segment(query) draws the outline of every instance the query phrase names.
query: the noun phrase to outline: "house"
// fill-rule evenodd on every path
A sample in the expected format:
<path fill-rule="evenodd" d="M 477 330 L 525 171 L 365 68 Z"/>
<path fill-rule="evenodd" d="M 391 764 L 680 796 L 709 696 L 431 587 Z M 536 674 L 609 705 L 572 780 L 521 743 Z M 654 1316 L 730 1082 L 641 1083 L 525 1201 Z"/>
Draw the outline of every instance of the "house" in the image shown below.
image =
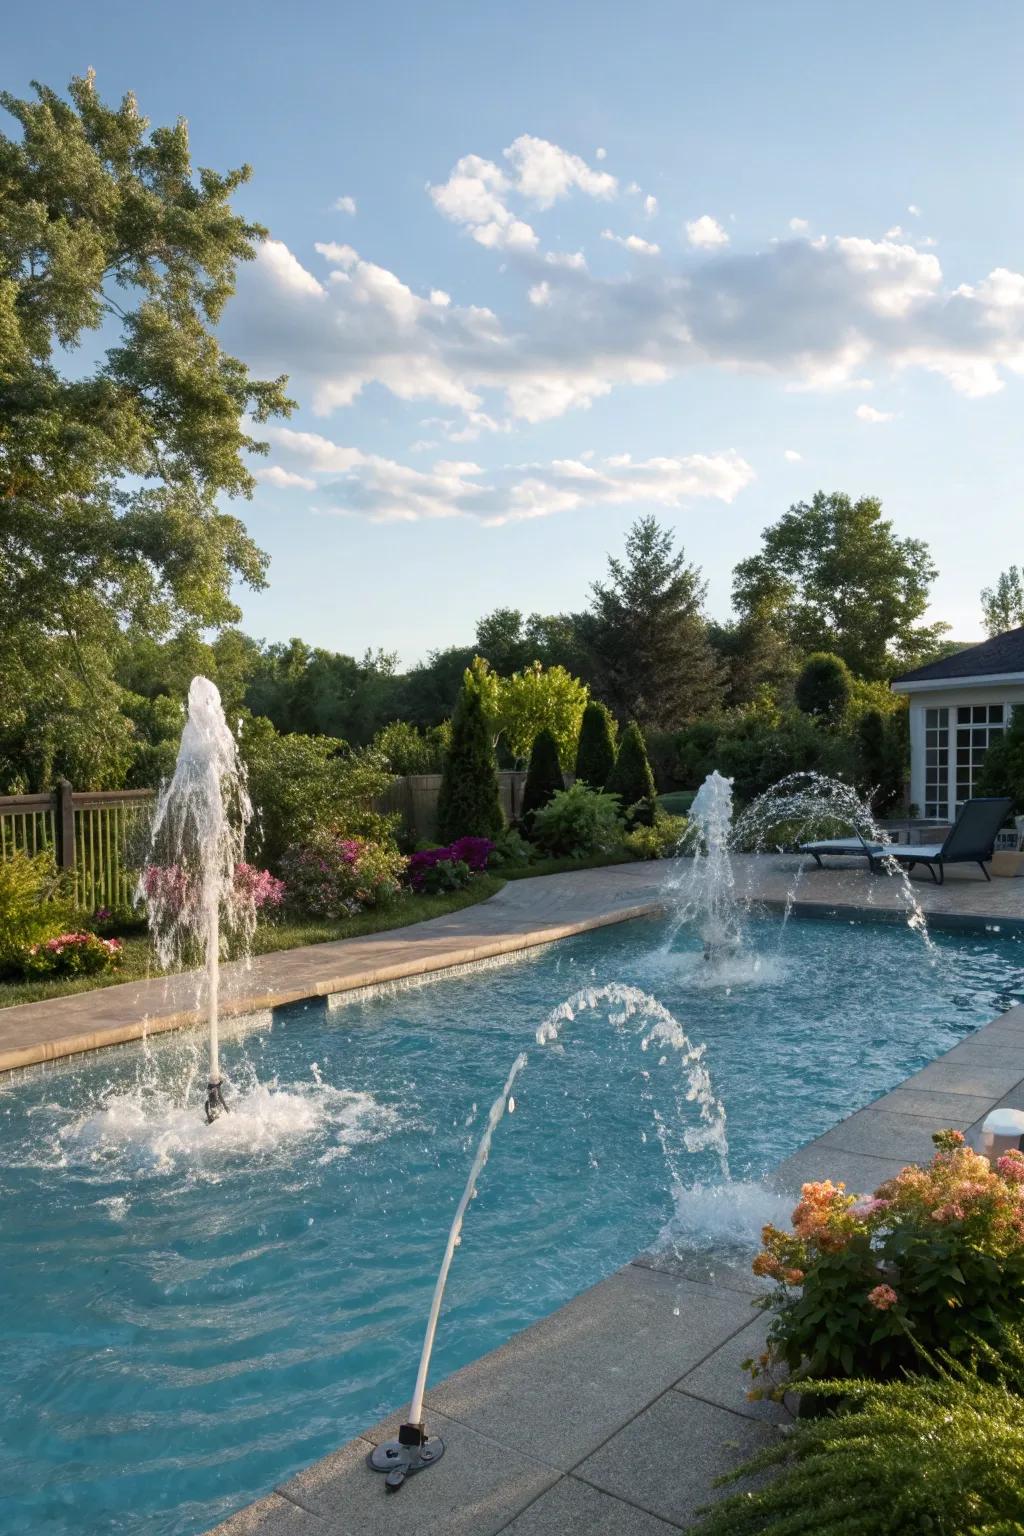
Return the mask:
<path fill-rule="evenodd" d="M 910 799 L 922 817 L 952 821 L 965 801 L 974 793 L 977 777 L 989 745 L 1003 734 L 1014 708 L 1024 704 L 1024 627 L 1020 627 L 899 676 L 891 682 L 894 691 L 908 696 L 911 763 Z"/>

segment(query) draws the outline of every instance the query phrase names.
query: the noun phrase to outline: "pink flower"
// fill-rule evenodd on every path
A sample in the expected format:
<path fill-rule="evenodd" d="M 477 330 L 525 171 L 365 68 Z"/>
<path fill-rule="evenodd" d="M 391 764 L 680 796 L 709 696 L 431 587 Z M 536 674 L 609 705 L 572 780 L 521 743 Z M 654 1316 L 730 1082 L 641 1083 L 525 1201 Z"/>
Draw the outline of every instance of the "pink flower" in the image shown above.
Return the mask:
<path fill-rule="evenodd" d="M 999 1157 L 996 1164 L 997 1171 L 1008 1182 L 1018 1184 L 1024 1183 L 1024 1154 L 1016 1150 L 1011 1151 Z"/>
<path fill-rule="evenodd" d="M 868 1293 L 867 1301 L 879 1311 L 887 1311 L 897 1304 L 898 1296 L 894 1289 L 886 1284 L 880 1284 Z"/>

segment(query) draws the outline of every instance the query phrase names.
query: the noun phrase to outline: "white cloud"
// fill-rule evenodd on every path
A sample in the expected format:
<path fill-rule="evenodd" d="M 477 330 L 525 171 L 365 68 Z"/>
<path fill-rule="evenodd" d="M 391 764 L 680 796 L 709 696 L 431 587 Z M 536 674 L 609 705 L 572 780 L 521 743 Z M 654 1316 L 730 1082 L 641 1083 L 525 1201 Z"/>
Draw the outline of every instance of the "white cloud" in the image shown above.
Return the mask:
<path fill-rule="evenodd" d="M 532 286 L 528 291 L 528 298 L 530 303 L 538 307 L 546 307 L 551 301 L 551 284 L 545 280 Z"/>
<path fill-rule="evenodd" d="M 789 229 L 795 233 L 805 233 L 809 231 L 810 227 L 809 221 L 800 217 L 794 217 L 789 220 Z"/>
<path fill-rule="evenodd" d="M 601 238 L 619 245 L 635 253 L 650 255 L 658 255 L 660 251 L 660 245 L 648 241 L 637 235 L 631 234 L 624 237 L 616 234 L 611 229 L 606 229 L 601 232 Z"/>
<path fill-rule="evenodd" d="M 345 213 L 349 215 L 355 215 L 357 211 L 357 207 L 356 200 L 351 196 L 346 195 L 338 197 L 333 205 L 333 210 Z"/>
<path fill-rule="evenodd" d="M 894 413 L 882 411 L 866 403 L 862 403 L 856 407 L 855 416 L 861 421 L 872 424 L 891 422 L 894 418 Z"/>
<path fill-rule="evenodd" d="M 786 461 L 793 463 L 802 462 L 802 454 L 796 450 L 790 449 L 785 449 L 783 455 Z"/>
<path fill-rule="evenodd" d="M 515 170 L 517 188 L 520 194 L 543 209 L 552 206 L 555 201 L 566 195 L 575 187 L 589 196 L 600 199 L 610 199 L 616 195 L 618 187 L 616 178 L 607 172 L 595 171 L 581 158 L 543 139 L 526 134 L 519 136 L 503 153 Z"/>
<path fill-rule="evenodd" d="M 1001 266 L 977 282 L 947 288 L 937 256 L 904 242 L 818 235 L 735 254 L 719 247 L 679 265 L 665 258 L 633 263 L 629 273 L 597 276 L 588 272 L 582 253 L 521 252 L 509 266 L 526 293 L 542 284 L 547 305 L 530 304 L 510 322 L 481 306 L 433 302 L 344 243 L 322 242 L 317 249 L 330 265 L 324 286 L 279 242 L 266 242 L 239 274 L 238 291 L 221 324 L 225 344 L 263 374 L 289 373 L 293 391 L 323 415 L 352 402 L 369 384 L 381 385 L 399 399 L 428 401 L 463 421 L 453 431 L 490 431 L 481 421 L 545 420 L 588 405 L 619 387 L 657 383 L 695 366 L 775 376 L 786 388 L 825 389 L 857 387 L 864 377 L 923 370 L 942 376 L 959 392 L 976 397 L 1001 389 L 1008 374 L 1024 374 L 1024 276 Z"/>
<path fill-rule="evenodd" d="M 893 226 L 885 232 L 885 240 L 891 240 L 907 238 L 905 232 L 899 224 Z"/>
<path fill-rule="evenodd" d="M 605 160 L 607 156 L 607 150 L 603 147 L 598 147 L 595 151 L 595 158 L 599 161 Z"/>
<path fill-rule="evenodd" d="M 658 212 L 658 202 L 656 197 L 652 194 L 645 195 L 643 206 L 646 217 L 653 217 Z"/>
<path fill-rule="evenodd" d="M 285 244 L 275 240 L 269 239 L 262 242 L 257 251 L 256 259 L 262 271 L 269 279 L 271 286 L 292 294 L 322 298 L 326 291 L 312 274 L 306 270 Z"/>
<path fill-rule="evenodd" d="M 430 302 L 437 307 L 446 308 L 450 306 L 451 302 L 451 296 L 446 291 L 439 289 L 432 289 L 430 293 Z"/>
<path fill-rule="evenodd" d="M 295 472 L 289 471 L 278 465 L 259 466 L 254 469 L 255 478 L 259 481 L 276 487 L 285 488 L 295 487 L 313 491 L 316 486 L 316 481 L 308 477 Z"/>
<path fill-rule="evenodd" d="M 701 248 L 716 248 L 728 244 L 729 236 L 717 220 L 707 214 L 686 223 L 687 237 L 691 245 Z"/>
<path fill-rule="evenodd" d="M 907 212 L 914 217 L 921 217 L 921 211 L 920 207 L 913 203 L 908 205 Z"/>
<path fill-rule="evenodd" d="M 634 461 L 628 454 L 600 459 L 590 450 L 574 459 L 567 458 L 541 463 L 509 466 L 487 473 L 473 461 L 437 460 L 428 471 L 330 442 L 322 436 L 275 427 L 267 430 L 278 448 L 322 478 L 319 498 L 327 511 L 368 516 L 375 521 L 413 521 L 427 518 L 472 517 L 489 526 L 598 506 L 657 506 L 676 510 L 694 498 L 713 499 L 728 505 L 755 477 L 749 464 L 733 451 Z"/>

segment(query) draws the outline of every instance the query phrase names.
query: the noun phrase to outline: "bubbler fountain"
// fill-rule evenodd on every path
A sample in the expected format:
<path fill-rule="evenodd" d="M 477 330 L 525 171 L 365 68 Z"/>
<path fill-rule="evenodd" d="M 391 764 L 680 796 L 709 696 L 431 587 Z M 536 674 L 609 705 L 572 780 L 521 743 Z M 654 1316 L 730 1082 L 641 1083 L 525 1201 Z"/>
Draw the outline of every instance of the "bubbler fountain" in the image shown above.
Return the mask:
<path fill-rule="evenodd" d="M 160 791 L 152 824 L 150 852 L 136 895 L 147 905 L 150 927 L 159 959 L 165 970 L 197 967 L 197 1002 L 205 1001 L 209 1039 L 208 1085 L 204 1108 L 208 1124 L 227 1109 L 219 1060 L 219 967 L 223 938 L 232 933 L 247 949 L 256 923 L 252 896 L 239 886 L 235 874 L 243 856 L 245 832 L 252 815 L 244 770 L 215 685 L 199 675 L 190 684 L 187 716 L 173 775 Z"/>

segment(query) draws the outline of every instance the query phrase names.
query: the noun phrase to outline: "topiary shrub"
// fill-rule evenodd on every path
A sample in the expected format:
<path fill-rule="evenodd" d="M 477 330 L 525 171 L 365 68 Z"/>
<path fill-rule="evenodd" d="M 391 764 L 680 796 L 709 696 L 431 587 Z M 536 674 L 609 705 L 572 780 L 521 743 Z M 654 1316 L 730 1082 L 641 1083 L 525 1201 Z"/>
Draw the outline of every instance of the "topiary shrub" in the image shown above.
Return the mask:
<path fill-rule="evenodd" d="M 636 722 L 630 722 L 622 736 L 614 766 L 605 786 L 609 793 L 617 795 L 629 821 L 644 825 L 651 825 L 653 820 L 656 789 L 642 734 Z"/>
<path fill-rule="evenodd" d="M 623 830 L 617 796 L 594 790 L 582 783 L 574 783 L 570 788 L 556 792 L 547 805 L 535 812 L 533 831 L 535 844 L 544 855 L 551 857 L 586 858 L 598 853 L 611 852 L 620 844 Z"/>
<path fill-rule="evenodd" d="M 852 678 L 846 663 L 838 656 L 824 651 L 808 656 L 795 684 L 794 697 L 799 710 L 833 729 L 840 725 L 850 701 Z"/>
<path fill-rule="evenodd" d="M 605 705 L 594 699 L 587 703 L 582 719 L 574 769 L 576 779 L 598 789 L 604 787 L 614 766 L 615 758 L 615 738 L 617 731 L 615 720 Z"/>
<path fill-rule="evenodd" d="M 862 790 L 873 797 L 873 807 L 876 813 L 883 816 L 898 808 L 903 796 L 906 756 L 904 716 L 885 717 L 879 710 L 869 710 L 858 721 L 855 734 L 859 784 Z"/>
<path fill-rule="evenodd" d="M 497 839 L 504 825 L 493 745 L 480 691 L 472 674 L 467 672 L 452 722 L 451 744 L 445 757 L 437 811 L 437 836 L 443 842 L 452 842 L 464 835 Z"/>
<path fill-rule="evenodd" d="M 534 813 L 549 802 L 554 794 L 565 787 L 563 774 L 560 767 L 557 742 L 552 732 L 545 728 L 538 733 L 533 742 L 523 794 L 521 810 L 521 818 L 527 831 L 532 824 Z"/>

